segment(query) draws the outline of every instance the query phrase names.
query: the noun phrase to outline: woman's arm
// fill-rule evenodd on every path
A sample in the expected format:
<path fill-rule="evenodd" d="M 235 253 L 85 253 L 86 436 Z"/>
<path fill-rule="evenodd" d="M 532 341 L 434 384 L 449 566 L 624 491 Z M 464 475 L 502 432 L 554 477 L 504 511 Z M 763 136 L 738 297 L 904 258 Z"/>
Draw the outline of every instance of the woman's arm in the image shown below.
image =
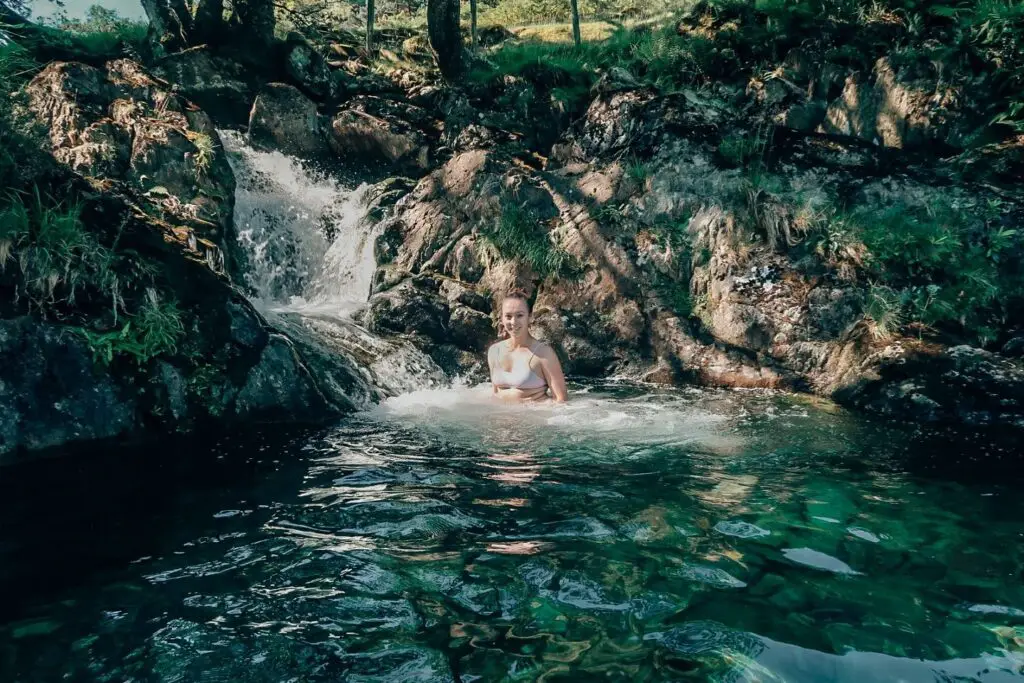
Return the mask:
<path fill-rule="evenodd" d="M 550 390 L 556 402 L 565 402 L 568 396 L 565 378 L 558 356 L 550 345 L 545 344 L 538 355 Z"/>

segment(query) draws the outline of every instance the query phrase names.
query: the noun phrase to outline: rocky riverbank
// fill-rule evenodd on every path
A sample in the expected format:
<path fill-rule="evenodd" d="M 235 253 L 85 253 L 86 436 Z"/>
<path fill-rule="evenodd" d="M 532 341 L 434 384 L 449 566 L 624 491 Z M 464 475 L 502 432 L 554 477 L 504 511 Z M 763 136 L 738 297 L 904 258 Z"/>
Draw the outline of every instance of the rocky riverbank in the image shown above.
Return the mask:
<path fill-rule="evenodd" d="M 0 456 L 80 441 L 229 421 L 317 419 L 380 398 L 381 390 L 353 359 L 328 357 L 270 325 L 238 289 L 246 266 L 232 223 L 234 180 L 214 128 L 244 126 L 252 143 L 376 182 L 377 272 L 359 321 L 375 334 L 411 340 L 449 372 L 472 373 L 493 335 L 492 304 L 499 293 L 514 285 L 533 293 L 538 331 L 556 347 L 570 373 L 582 376 L 616 375 L 657 383 L 776 388 L 817 394 L 899 420 L 1024 427 L 1024 372 L 1020 301 L 997 292 L 973 302 L 993 272 L 1001 278 L 1020 264 L 1022 139 L 972 144 L 984 116 L 983 81 L 892 54 L 857 69 L 796 48 L 764 75 L 666 91 L 613 66 L 567 101 L 543 71 L 445 84 L 425 67 L 422 44 L 403 36 L 392 67 L 370 66 L 343 36 L 323 47 L 292 35 L 282 50 L 286 63 L 271 81 L 221 55 L 196 47 L 144 65 L 121 59 L 99 66 L 52 62 L 26 86 L 26 107 L 46 131 L 47 149 L 83 199 L 82 223 L 103 245 L 147 273 L 134 297 L 175 301 L 172 341 L 141 357 L 109 333 L 125 331 L 116 292 L 110 315 L 72 303 L 49 315 L 20 304 L 3 308 Z M 960 239 L 946 258 L 969 254 L 988 270 L 946 277 L 930 251 L 909 269 L 869 245 L 869 236 L 909 228 L 923 240 Z M 696 13 L 678 25 L 678 34 L 709 29 L 723 18 Z"/>

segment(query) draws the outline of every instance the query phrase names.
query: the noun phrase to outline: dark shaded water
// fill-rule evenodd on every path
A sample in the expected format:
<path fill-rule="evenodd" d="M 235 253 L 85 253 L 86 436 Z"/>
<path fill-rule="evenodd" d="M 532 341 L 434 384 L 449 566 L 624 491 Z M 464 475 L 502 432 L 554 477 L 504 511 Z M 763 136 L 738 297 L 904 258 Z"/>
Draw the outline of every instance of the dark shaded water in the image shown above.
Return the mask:
<path fill-rule="evenodd" d="M 146 451 L 42 462 L 0 471 L 0 681 L 523 681 L 594 680 L 705 681 L 1014 681 L 1024 678 L 1024 587 L 1021 582 L 1024 505 L 1012 463 L 1021 454 L 946 435 L 885 427 L 803 399 L 754 393 L 672 392 L 611 385 L 593 388 L 565 409 L 492 408 L 471 390 L 405 396 L 376 411 L 315 432 L 247 434 L 204 446 L 184 442 Z"/>

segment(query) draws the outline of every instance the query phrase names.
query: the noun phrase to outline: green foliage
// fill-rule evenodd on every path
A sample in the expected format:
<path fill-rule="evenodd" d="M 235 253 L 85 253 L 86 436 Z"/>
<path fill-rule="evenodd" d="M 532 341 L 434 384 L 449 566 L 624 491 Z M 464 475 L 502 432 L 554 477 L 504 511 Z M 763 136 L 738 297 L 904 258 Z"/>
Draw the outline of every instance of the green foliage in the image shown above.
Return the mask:
<path fill-rule="evenodd" d="M 1005 327 L 1010 312 L 1024 300 L 1024 273 L 1021 268 L 1024 245 L 1018 230 L 1006 224 L 997 201 L 983 208 L 984 222 L 976 220 L 976 211 L 951 207 L 924 207 L 899 204 L 883 209 L 861 209 L 850 212 L 835 211 L 810 238 L 813 249 L 823 256 L 833 259 L 832 265 L 849 265 L 864 273 L 871 282 L 865 313 L 874 322 L 876 335 L 887 338 L 903 327 L 968 336 L 981 343 L 992 340 L 993 330 Z"/>
<path fill-rule="evenodd" d="M 650 168 L 648 164 L 635 158 L 628 161 L 625 166 L 625 176 L 636 184 L 642 186 L 647 180 L 650 175 Z"/>
<path fill-rule="evenodd" d="M 215 144 L 211 136 L 204 133 L 200 133 L 192 131 L 188 131 L 185 133 L 196 149 L 194 157 L 195 172 L 197 176 L 205 175 L 209 170 L 213 159 L 215 155 Z"/>
<path fill-rule="evenodd" d="M 504 0 L 500 2 L 480 3 L 493 6 L 481 10 L 480 21 L 482 25 L 496 24 L 506 26 L 516 26 L 552 22 L 568 22 L 571 18 L 570 2 L 564 0 Z M 677 9 L 685 3 L 675 0 L 579 0 L 579 15 L 586 20 L 598 19 L 631 20 L 660 15 Z"/>
<path fill-rule="evenodd" d="M 872 322 L 872 334 L 877 339 L 886 340 L 890 339 L 900 332 L 904 324 L 906 301 L 902 293 L 890 287 L 873 283 L 869 287 L 866 299 L 864 311 L 864 316 Z"/>
<path fill-rule="evenodd" d="M 83 336 L 92 351 L 95 362 L 108 364 L 118 356 L 128 356 L 141 366 L 159 355 L 176 353 L 179 344 L 184 335 L 184 329 L 181 312 L 174 301 L 161 301 L 155 289 L 149 289 L 145 298 L 137 313 L 126 317 L 122 327 L 107 331 L 101 331 L 85 328 L 75 328 L 76 332 Z"/>
<path fill-rule="evenodd" d="M 765 186 L 771 184 L 773 178 L 768 172 L 768 162 L 772 149 L 775 127 L 769 124 L 760 124 L 752 131 L 744 131 L 724 136 L 718 145 L 717 153 L 726 166 L 746 169 L 750 183 L 756 189 L 769 189 Z"/>
<path fill-rule="evenodd" d="M 80 50 L 90 54 L 103 55 L 122 53 L 137 53 L 144 49 L 148 28 L 147 22 L 133 21 L 122 18 L 116 11 L 95 4 L 88 9 L 85 19 L 62 22 L 46 39 L 53 43 Z"/>
<path fill-rule="evenodd" d="M 481 230 L 484 237 L 498 252 L 503 258 L 521 261 L 541 277 L 553 275 L 571 275 L 575 270 L 577 265 L 572 257 L 553 243 L 547 230 L 538 218 L 513 200 L 508 200 L 503 203 L 503 208 L 500 219 L 494 224 L 487 224 Z"/>
<path fill-rule="evenodd" d="M 542 89 L 559 89 L 559 97 L 578 101 L 589 97 L 590 88 L 596 83 L 601 73 L 615 67 L 639 82 L 647 84 L 666 92 L 671 92 L 684 85 L 694 83 L 725 72 L 730 68 L 728 59 L 714 53 L 712 43 L 701 36 L 679 36 L 671 25 L 656 30 L 619 28 L 605 41 L 586 42 L 578 48 L 568 44 L 537 42 L 512 42 L 504 44 L 491 53 L 469 75 L 470 80 L 483 84 L 500 84 L 509 76 L 522 78 Z"/>
<path fill-rule="evenodd" d="M 16 99 L 11 95 L 33 76 L 39 67 L 26 49 L 14 42 L 0 44 L 0 112 L 0 191 L 21 186 L 38 170 L 40 155 L 37 138 L 30 126 L 16 114 L 14 106 Z"/>
<path fill-rule="evenodd" d="M 652 278 L 653 289 L 663 304 L 678 315 L 685 318 L 694 314 L 695 306 L 689 288 L 689 279 L 680 280 L 672 278 L 656 272 Z"/>
<path fill-rule="evenodd" d="M 16 296 L 25 296 L 30 308 L 45 310 L 59 304 L 74 305 L 78 294 L 83 288 L 98 291 L 110 302 L 113 310 L 118 310 L 123 304 L 119 277 L 113 268 L 116 257 L 112 250 L 102 245 L 84 227 L 81 221 L 81 206 L 76 203 L 62 203 L 43 198 L 37 188 L 28 202 L 19 194 L 12 194 L 0 207 L 0 269 L 6 269 L 15 263 L 21 275 L 16 290 Z"/>
<path fill-rule="evenodd" d="M 650 235 L 664 251 L 672 272 L 667 274 L 655 269 L 651 275 L 653 289 L 663 304 L 682 317 L 688 317 L 694 314 L 695 306 L 690 292 L 691 266 L 693 259 L 693 247 L 688 229 L 689 223 L 689 215 L 677 220 L 660 222 L 650 227 Z"/>

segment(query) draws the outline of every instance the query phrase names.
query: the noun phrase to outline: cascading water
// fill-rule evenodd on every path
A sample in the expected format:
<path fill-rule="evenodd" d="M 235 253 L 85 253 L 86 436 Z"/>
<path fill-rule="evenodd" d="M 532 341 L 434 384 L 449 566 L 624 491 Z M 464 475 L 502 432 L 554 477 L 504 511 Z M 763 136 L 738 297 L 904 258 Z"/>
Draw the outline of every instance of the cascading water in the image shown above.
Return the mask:
<path fill-rule="evenodd" d="M 378 338 L 352 321 L 351 315 L 366 304 L 375 267 L 373 248 L 377 227 L 367 215 L 372 202 L 371 188 L 364 183 L 352 189 L 280 152 L 258 151 L 249 146 L 239 132 L 219 132 L 236 178 L 235 226 L 239 244 L 248 259 L 247 284 L 254 293 L 254 304 L 292 335 L 302 336 L 319 346 L 352 359 L 369 373 L 371 384 L 392 395 L 427 386 L 440 386 L 445 380 L 442 370 L 427 356 L 410 345 Z"/>

